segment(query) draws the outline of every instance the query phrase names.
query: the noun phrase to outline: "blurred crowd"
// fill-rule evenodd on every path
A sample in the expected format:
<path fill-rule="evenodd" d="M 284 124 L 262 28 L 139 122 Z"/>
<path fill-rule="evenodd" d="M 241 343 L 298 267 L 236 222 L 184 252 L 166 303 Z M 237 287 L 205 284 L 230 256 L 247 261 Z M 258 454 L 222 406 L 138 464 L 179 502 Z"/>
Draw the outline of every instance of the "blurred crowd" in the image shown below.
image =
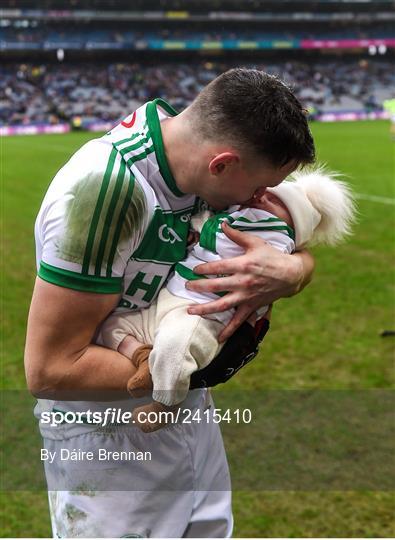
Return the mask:
<path fill-rule="evenodd" d="M 108 121 L 113 123 L 125 117 L 140 104 L 156 97 L 162 97 L 179 110 L 185 108 L 205 85 L 222 72 L 234 66 L 227 63 L 203 62 L 199 64 L 172 63 L 153 66 L 138 64 L 61 64 L 35 65 L 29 64 L 0 66 L 0 125 L 25 125 L 37 123 L 49 123 L 74 122 L 76 118 L 81 122 Z M 314 113 L 336 111 L 379 110 L 384 99 L 391 97 L 395 91 L 395 74 L 390 62 L 377 59 L 350 62 L 332 61 L 311 64 L 299 62 L 249 64 L 244 66 L 257 68 L 278 76 L 292 87 L 304 106 Z"/>

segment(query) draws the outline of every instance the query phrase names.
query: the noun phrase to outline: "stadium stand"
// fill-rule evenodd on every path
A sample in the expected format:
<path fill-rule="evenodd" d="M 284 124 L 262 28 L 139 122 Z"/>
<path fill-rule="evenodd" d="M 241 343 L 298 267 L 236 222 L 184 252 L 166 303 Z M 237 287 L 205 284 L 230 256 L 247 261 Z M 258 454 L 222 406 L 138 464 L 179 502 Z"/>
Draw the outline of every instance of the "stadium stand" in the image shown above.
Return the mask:
<path fill-rule="evenodd" d="M 3 0 L 0 28 L 0 126 L 70 123 L 84 127 L 99 121 L 114 123 L 139 104 L 153 97 L 163 97 L 180 110 L 186 107 L 205 84 L 221 72 L 235 65 L 253 66 L 277 75 L 292 85 L 306 108 L 316 117 L 321 113 L 380 111 L 384 100 L 393 96 L 395 85 L 395 77 L 392 63 L 395 47 L 393 2 L 385 0 L 317 0 L 313 2 L 298 0 L 247 0 L 241 4 L 233 0 L 134 0 L 132 10 L 127 0 L 108 0 L 105 4 L 100 0 L 41 0 L 39 8 L 34 0 Z"/>
<path fill-rule="evenodd" d="M 282 31 L 263 28 L 258 32 L 251 29 L 240 29 L 234 28 L 230 31 L 222 30 L 201 32 L 192 30 L 174 29 L 159 29 L 155 31 L 135 32 L 122 29 L 105 29 L 93 26 L 85 29 L 65 28 L 61 30 L 50 28 L 28 28 L 22 31 L 16 28 L 6 28 L 0 29 L 0 40 L 2 47 L 10 49 L 14 46 L 24 45 L 28 48 L 44 49 L 62 44 L 67 47 L 98 48 L 104 47 L 117 49 L 120 45 L 124 48 L 138 48 L 143 40 L 148 44 L 159 40 L 170 41 L 183 41 L 191 43 L 197 43 L 196 48 L 200 48 L 198 42 L 225 42 L 272 40 L 337 39 L 386 39 L 394 37 L 393 24 L 387 23 L 374 28 L 353 28 L 349 29 L 339 28 L 312 29 L 294 28 Z"/>
<path fill-rule="evenodd" d="M 27 124 L 43 122 L 55 123 L 62 121 L 71 121 L 77 115 L 86 123 L 101 120 L 115 121 L 124 116 L 138 104 L 158 96 L 167 100 L 179 109 L 185 108 L 204 85 L 233 64 L 205 62 L 198 64 L 174 63 L 157 66 L 145 66 L 141 64 L 126 64 L 22 65 L 3 67 L 1 71 L 0 93 L 0 122 L 4 125 Z M 388 62 L 375 60 L 347 63 L 336 61 L 310 64 L 299 62 L 253 64 L 253 66 L 279 76 L 293 86 L 305 107 L 323 112 L 380 109 L 390 87 L 395 88 L 395 74 Z"/>

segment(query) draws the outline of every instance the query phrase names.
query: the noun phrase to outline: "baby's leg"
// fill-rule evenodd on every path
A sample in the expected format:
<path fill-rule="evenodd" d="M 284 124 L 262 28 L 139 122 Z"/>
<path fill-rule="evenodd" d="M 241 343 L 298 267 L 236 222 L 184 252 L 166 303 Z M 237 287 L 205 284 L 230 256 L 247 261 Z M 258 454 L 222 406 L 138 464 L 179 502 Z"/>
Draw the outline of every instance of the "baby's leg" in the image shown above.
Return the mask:
<path fill-rule="evenodd" d="M 149 310 L 145 310 L 134 312 L 114 312 L 105 320 L 100 329 L 99 342 L 105 346 L 118 351 L 130 358 L 139 344 L 152 344 L 155 330 L 152 324 L 152 329 L 147 325 L 147 321 L 151 307 Z M 155 317 L 156 310 L 154 305 L 152 309 L 153 313 L 151 319 Z"/>
<path fill-rule="evenodd" d="M 180 403 L 184 400 L 189 390 L 190 376 L 194 371 L 207 365 L 221 349 L 216 337 L 223 327 L 221 323 L 189 314 L 184 306 L 172 310 L 161 319 L 149 359 L 149 364 L 154 386 L 153 397 L 153 402 L 133 410 L 133 419 L 136 425 L 145 432 L 155 431 L 173 421 Z"/>
<path fill-rule="evenodd" d="M 136 398 L 144 396 L 152 390 L 153 386 L 148 364 L 148 358 L 153 346 L 145 344 L 138 340 L 133 335 L 129 334 L 124 337 L 117 349 L 119 353 L 129 358 L 136 369 L 136 373 L 127 381 L 127 390 L 132 396 Z"/>
<path fill-rule="evenodd" d="M 174 421 L 177 413 L 178 405 L 171 406 L 167 406 L 157 401 L 154 401 L 148 404 L 138 407 L 133 410 L 132 418 L 136 426 L 140 428 L 143 432 L 148 433 L 156 431 Z"/>
<path fill-rule="evenodd" d="M 151 392 L 153 385 L 148 362 L 149 355 L 152 349 L 152 345 L 142 345 L 133 338 L 134 343 L 130 345 L 130 348 L 134 350 L 131 360 L 137 371 L 127 382 L 127 389 L 131 396 L 135 398 L 141 397 Z M 124 347 L 128 347 L 127 343 Z M 135 344 L 135 343 L 137 343 L 137 348 Z"/>
<path fill-rule="evenodd" d="M 162 319 L 158 327 L 154 343 L 154 347 L 149 358 L 149 364 L 154 384 L 153 398 L 163 404 L 170 406 L 182 402 L 185 398 L 189 389 L 190 377 L 193 372 L 208 365 L 219 351 L 221 347 L 218 342 L 217 337 L 224 326 L 220 322 L 188 314 L 186 305 L 170 310 Z"/>
<path fill-rule="evenodd" d="M 133 335 L 129 334 L 124 337 L 124 338 L 119 345 L 117 349 L 119 353 L 123 355 L 132 360 L 135 353 L 137 349 L 145 345 L 140 341 L 138 341 Z"/>
<path fill-rule="evenodd" d="M 136 369 L 135 375 L 128 381 L 127 386 L 130 393 L 135 397 L 139 397 L 144 395 L 152 389 L 152 383 L 148 365 L 148 357 L 152 347 L 149 343 L 152 343 L 155 330 L 156 302 L 148 309 L 135 312 L 114 312 L 104 323 L 101 328 L 99 339 L 106 346 L 116 350 L 131 360 Z"/>

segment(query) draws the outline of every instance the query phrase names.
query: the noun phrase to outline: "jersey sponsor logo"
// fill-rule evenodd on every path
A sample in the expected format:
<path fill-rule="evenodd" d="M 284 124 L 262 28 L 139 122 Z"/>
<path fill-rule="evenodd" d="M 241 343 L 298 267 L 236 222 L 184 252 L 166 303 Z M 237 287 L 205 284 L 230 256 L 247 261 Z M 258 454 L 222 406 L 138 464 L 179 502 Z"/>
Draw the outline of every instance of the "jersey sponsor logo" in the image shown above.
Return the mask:
<path fill-rule="evenodd" d="M 175 214 L 170 211 L 166 211 L 157 206 L 151 221 L 139 246 L 132 255 L 131 259 L 135 259 L 139 261 L 153 261 L 167 265 L 171 265 L 182 260 L 185 256 L 189 226 L 188 211 L 181 214 Z M 181 216 L 187 216 L 182 219 Z"/>
<path fill-rule="evenodd" d="M 191 219 L 191 213 L 187 213 L 180 216 L 180 218 L 181 222 L 186 223 L 188 223 Z"/>
<path fill-rule="evenodd" d="M 173 244 L 177 241 L 178 242 L 182 242 L 183 240 L 176 232 L 175 230 L 166 224 L 164 224 L 159 227 L 158 232 L 159 239 L 164 242 Z"/>

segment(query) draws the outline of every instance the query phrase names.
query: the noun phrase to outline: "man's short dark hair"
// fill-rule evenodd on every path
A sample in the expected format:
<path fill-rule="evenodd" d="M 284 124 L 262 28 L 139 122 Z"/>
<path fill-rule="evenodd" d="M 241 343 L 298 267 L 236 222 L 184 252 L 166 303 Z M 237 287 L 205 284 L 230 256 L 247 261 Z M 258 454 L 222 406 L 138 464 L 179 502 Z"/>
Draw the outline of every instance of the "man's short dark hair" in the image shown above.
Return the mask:
<path fill-rule="evenodd" d="M 276 77 L 255 69 L 236 68 L 223 73 L 202 90 L 190 107 L 198 125 L 199 132 L 207 139 L 231 143 L 236 147 L 268 160 L 275 166 L 279 167 L 294 160 L 298 166 L 313 163 L 315 159 L 314 142 L 308 125 L 306 112 L 289 87 Z"/>

